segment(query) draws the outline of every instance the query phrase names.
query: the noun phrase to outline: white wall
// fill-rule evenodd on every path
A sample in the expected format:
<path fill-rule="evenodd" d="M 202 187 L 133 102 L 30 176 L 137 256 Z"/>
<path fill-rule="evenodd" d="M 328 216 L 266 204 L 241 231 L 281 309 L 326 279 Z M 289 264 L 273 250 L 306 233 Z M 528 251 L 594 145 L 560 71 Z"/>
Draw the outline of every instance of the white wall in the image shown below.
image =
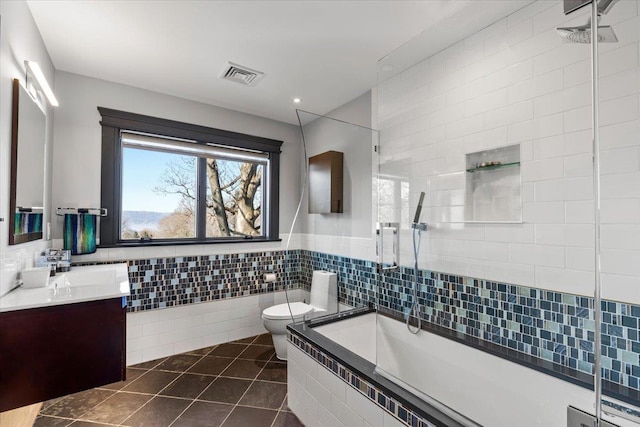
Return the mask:
<path fill-rule="evenodd" d="M 420 191 L 428 192 L 422 217 L 431 225 L 423 240 L 420 262 L 422 268 L 592 296 L 594 284 L 594 216 L 590 108 L 590 45 L 570 44 L 558 36 L 554 27 L 585 24 L 586 10 L 565 17 L 560 1 L 538 1 L 427 59 L 379 86 L 377 94 L 383 168 L 403 175 L 410 185 L 411 214 Z M 640 251 L 638 234 L 640 227 L 640 32 L 639 1 L 622 0 L 602 20 L 602 25 L 614 25 L 620 43 L 601 45 L 602 205 L 602 262 L 604 297 L 640 302 Z M 513 144 L 521 144 L 523 224 L 469 224 L 464 221 L 465 154 Z M 410 233 L 406 230 L 402 233 L 404 266 L 411 264 Z"/>
<path fill-rule="evenodd" d="M 25 73 L 24 60 L 32 60 L 39 63 L 50 85 L 54 84 L 54 68 L 44 44 L 26 3 L 22 1 L 1 1 L 0 6 L 0 61 L 1 65 L 0 70 L 0 217 L 5 219 L 0 224 L 0 295 L 5 294 L 13 285 L 20 269 L 33 266 L 34 256 L 46 247 L 48 242 L 43 240 L 12 246 L 8 246 L 9 232 L 9 198 L 12 100 L 12 80 L 16 78 L 25 84 Z M 51 149 L 53 130 L 53 109 L 47 105 L 46 165 L 45 178 L 45 217 L 43 222 L 46 235 L 46 224 L 49 218 L 50 194 Z"/>
<path fill-rule="evenodd" d="M 335 109 L 325 114 L 325 116 L 367 128 L 372 128 L 372 118 L 371 114 L 372 96 L 371 91 L 367 91 L 367 92 Z"/>
<path fill-rule="evenodd" d="M 280 180 L 280 234 L 288 233 L 299 195 L 300 181 L 300 136 L 299 127 L 251 115 L 111 82 L 64 72 L 56 71 L 56 92 L 61 105 L 56 114 L 54 136 L 55 143 L 53 156 L 54 162 L 52 199 L 54 207 L 92 207 L 100 205 L 101 136 L 100 116 L 97 110 L 98 106 L 180 121 L 285 141 L 282 146 Z M 193 248 L 182 246 L 146 251 L 152 254 L 175 254 L 178 247 L 178 254 L 193 253 Z M 122 259 L 140 257 L 141 249 L 122 249 L 117 252 Z M 58 217 L 53 228 L 54 239 L 60 239 L 62 235 L 62 220 Z M 237 246 L 236 252 L 265 247 L 259 244 Z M 203 253 L 213 253 L 220 249 L 216 246 L 198 248 Z M 109 257 L 103 248 L 93 258 Z M 78 257 L 77 260 L 88 259 L 93 257 Z"/>

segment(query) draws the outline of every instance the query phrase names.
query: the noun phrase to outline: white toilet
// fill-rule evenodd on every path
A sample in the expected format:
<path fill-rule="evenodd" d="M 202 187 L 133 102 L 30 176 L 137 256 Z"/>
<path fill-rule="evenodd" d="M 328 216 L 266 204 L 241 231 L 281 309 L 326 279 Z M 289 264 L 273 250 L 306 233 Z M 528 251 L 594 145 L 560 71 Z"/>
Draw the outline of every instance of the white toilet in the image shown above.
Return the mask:
<path fill-rule="evenodd" d="M 285 303 L 276 305 L 265 309 L 262 313 L 262 317 L 265 327 L 272 335 L 277 358 L 281 360 L 287 360 L 286 325 L 292 323 L 292 316 L 295 323 L 311 318 L 338 312 L 337 281 L 337 274 L 325 271 L 314 271 L 312 276 L 310 304 L 306 304 L 301 302 L 291 302 L 290 307 Z"/>

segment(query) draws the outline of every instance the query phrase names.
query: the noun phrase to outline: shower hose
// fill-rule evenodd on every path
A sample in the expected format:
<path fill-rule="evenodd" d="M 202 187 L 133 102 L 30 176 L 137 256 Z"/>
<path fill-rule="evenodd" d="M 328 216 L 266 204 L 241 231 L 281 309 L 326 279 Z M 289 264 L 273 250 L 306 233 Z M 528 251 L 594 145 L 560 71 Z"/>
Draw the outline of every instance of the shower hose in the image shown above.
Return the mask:
<path fill-rule="evenodd" d="M 420 308 L 418 301 L 419 272 L 418 267 L 418 257 L 420 246 L 422 230 L 418 227 L 413 227 L 413 239 L 414 261 L 414 276 L 415 278 L 413 290 L 413 301 L 406 319 L 406 325 L 408 330 L 413 334 L 417 334 L 421 329 L 421 318 L 419 314 Z M 417 325 L 414 330 L 411 325 L 410 322 L 412 316 L 416 318 Z"/>

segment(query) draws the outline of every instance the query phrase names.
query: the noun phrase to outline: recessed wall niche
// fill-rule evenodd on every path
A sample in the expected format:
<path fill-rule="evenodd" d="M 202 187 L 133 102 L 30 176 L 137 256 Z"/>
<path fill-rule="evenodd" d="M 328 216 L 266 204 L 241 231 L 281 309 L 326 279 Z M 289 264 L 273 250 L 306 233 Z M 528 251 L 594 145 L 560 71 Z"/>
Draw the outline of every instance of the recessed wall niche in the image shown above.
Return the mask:
<path fill-rule="evenodd" d="M 522 222 L 521 184 L 520 163 L 520 144 L 466 154 L 465 218 L 466 222 Z"/>

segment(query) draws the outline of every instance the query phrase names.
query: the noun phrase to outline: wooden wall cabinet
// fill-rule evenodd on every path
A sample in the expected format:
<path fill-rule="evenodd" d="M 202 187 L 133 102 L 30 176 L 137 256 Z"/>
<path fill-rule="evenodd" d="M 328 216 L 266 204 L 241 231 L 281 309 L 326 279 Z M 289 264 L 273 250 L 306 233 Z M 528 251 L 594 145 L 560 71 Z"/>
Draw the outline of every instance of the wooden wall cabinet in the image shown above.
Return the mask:
<path fill-rule="evenodd" d="M 344 156 L 342 152 L 334 151 L 328 151 L 309 158 L 309 213 L 315 214 L 338 213 L 343 213 L 344 209 L 343 192 L 343 160 Z"/>
<path fill-rule="evenodd" d="M 4 312 L 0 313 L 0 412 L 103 385 L 124 380 L 126 364 L 126 308 L 121 297 L 109 299 Z"/>

